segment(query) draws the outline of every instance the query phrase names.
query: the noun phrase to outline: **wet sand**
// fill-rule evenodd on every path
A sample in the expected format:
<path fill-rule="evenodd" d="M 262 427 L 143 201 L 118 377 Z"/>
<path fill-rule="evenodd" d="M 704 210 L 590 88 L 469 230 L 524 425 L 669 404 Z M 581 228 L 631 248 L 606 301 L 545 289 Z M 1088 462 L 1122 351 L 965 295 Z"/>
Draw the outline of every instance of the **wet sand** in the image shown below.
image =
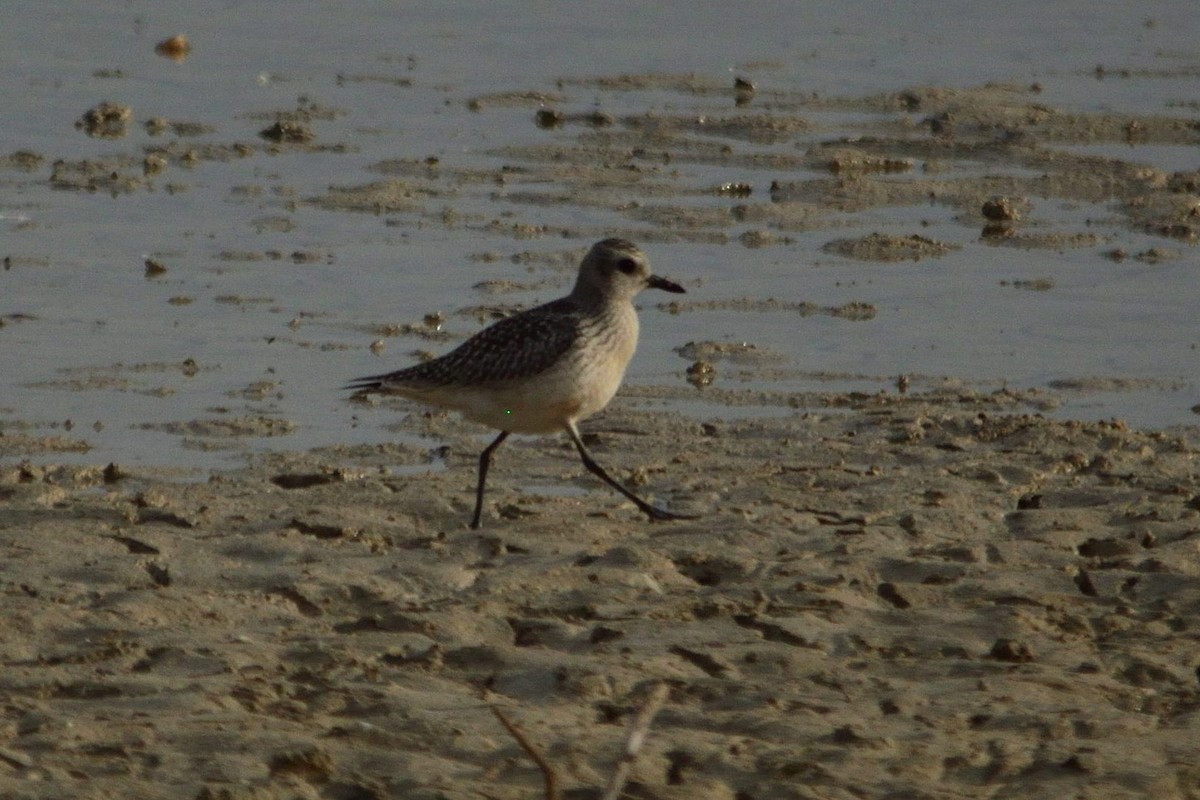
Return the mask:
<path fill-rule="evenodd" d="M 233 131 L 111 107 L 79 108 L 81 131 L 115 139 L 106 156 L 18 151 L 0 157 L 11 184 L 107 201 L 156 192 L 172 196 L 219 180 L 192 170 L 245 161 L 254 179 L 221 188 L 255 232 L 289 233 L 298 221 L 374 218 L 396 235 L 463 230 L 479 239 L 478 262 L 510 261 L 524 271 L 477 284 L 485 303 L 411 322 L 352 316 L 346 308 L 232 289 L 209 274 L 334 261 L 335 244 L 280 250 L 235 230 L 196 279 L 189 237 L 133 266 L 130 282 L 171 281 L 153 301 L 173 313 L 208 300 L 200 318 L 236 309 L 253 333 L 256 372 L 221 393 L 190 382 L 238 364 L 143 355 L 27 375 L 23 389 L 76 393 L 79 408 L 177 396 L 206 411 L 133 424 L 109 411 L 110 439 L 165 433 L 185 449 L 247 452 L 251 464 L 188 482 L 180 469 L 124 466 L 88 453 L 105 424 L 41 418 L 35 403 L 6 405 L 0 439 L 0 798 L 91 798 L 508 800 L 543 796 L 543 773 L 492 712 L 498 708 L 554 768 L 566 798 L 596 798 L 620 759 L 626 726 L 653 685 L 669 688 L 624 795 L 642 800 L 844 798 L 1200 798 L 1200 701 L 1200 434 L 1194 426 L 1159 432 L 1040 416 L 1088 393 L 1185 387 L 1195 346 L 1164 375 L 1072 374 L 1045 390 L 985 387 L 973 376 L 913 375 L 902 392 L 893 375 L 804 372 L 828 367 L 756 341 L 677 341 L 680 368 L 657 385 L 632 385 L 583 429 L 597 460 L 638 492 L 697 520 L 652 524 L 585 472 L 563 438 L 513 439 L 495 458 L 483 531 L 467 530 L 482 430 L 396 403 L 396 441 L 305 449 L 285 437 L 315 426 L 366 425 L 327 413 L 333 368 L 296 367 L 304 355 L 393 346 L 393 367 L 412 345 L 444 352 L 463 331 L 516 307 L 492 302 L 532 288 L 555 293 L 589 241 L 614 234 L 652 245 L 698 243 L 752 252 L 814 239 L 779 261 L 864 266 L 848 283 L 873 289 L 833 300 L 728 288 L 656 307 L 667 315 L 743 312 L 877 324 L 887 269 L 998 248 L 1041 254 L 1018 273 L 969 277 L 964 287 L 1054 292 L 1059 255 L 1081 253 L 1093 264 L 1171 265 L 1192 257 L 1200 230 L 1199 173 L 1144 164 L 1124 149 L 1194 147 L 1198 125 L 1186 116 L 1062 112 L 1043 103 L 1036 83 L 911 90 L 838 98 L 768 82 L 687 75 L 609 75 L 473 96 L 429 88 L 481 128 L 524 117 L 478 157 L 433 157 L 441 142 L 376 161 L 316 194 L 301 189 L 295 160 L 354 152 L 361 123 L 313 100 L 282 111 L 257 108 Z M 33 245 L 3 259 L 15 282 L 55 261 Z M 0 316 L 0 326 L 35 337 L 42 320 L 18 306 Z M 797 375 L 810 384 L 864 382 L 873 391 L 792 392 Z M 514 253 L 525 239 L 565 239 L 562 249 Z M 681 166 L 743 177 L 702 184 Z M 394 75 L 337 79 L 409 87 Z M 269 273 L 262 282 L 282 293 L 292 278 Z"/>
<path fill-rule="evenodd" d="M 542 774 L 490 711 L 499 707 L 554 766 L 567 798 L 597 797 L 619 757 L 628 719 L 656 681 L 669 687 L 625 794 L 640 798 L 978 797 L 1196 798 L 1200 779 L 1197 751 L 1200 590 L 1198 440 L 1101 423 L 1056 422 L 1031 413 L 1038 397 L 964 390 L 921 394 L 837 395 L 779 398 L 776 416 L 734 422 L 637 409 L 628 397 L 585 426 L 596 457 L 637 490 L 699 520 L 652 524 L 583 471 L 565 440 L 517 438 L 497 455 L 483 531 L 466 530 L 480 435 L 445 416 L 397 406 L 402 427 L 438 437 L 446 451 L 385 444 L 270 455 L 252 467 L 188 485 L 114 468 L 7 466 L 0 470 L 0 568 L 4 714 L 0 775 L 5 797 L 374 798 L 541 798 Z"/>

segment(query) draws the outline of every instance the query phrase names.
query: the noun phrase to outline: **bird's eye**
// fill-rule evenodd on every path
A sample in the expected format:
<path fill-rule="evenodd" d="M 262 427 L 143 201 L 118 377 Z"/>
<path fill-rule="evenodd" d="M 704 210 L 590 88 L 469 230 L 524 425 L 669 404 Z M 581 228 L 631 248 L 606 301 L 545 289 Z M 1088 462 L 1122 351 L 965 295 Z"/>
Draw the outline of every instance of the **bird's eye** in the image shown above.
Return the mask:
<path fill-rule="evenodd" d="M 617 262 L 617 267 L 623 274 L 632 275 L 638 271 L 638 264 L 633 258 L 622 258 Z"/>

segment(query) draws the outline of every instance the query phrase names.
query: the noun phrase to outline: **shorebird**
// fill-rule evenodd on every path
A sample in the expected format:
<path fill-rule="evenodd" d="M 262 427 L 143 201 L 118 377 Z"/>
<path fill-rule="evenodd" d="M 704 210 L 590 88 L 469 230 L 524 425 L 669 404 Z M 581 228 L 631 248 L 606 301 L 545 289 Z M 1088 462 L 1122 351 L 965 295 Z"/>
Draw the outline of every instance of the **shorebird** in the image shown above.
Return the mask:
<path fill-rule="evenodd" d="M 443 356 L 399 371 L 356 379 L 343 388 L 362 394 L 375 393 L 396 395 L 460 412 L 468 419 L 501 431 L 479 456 L 475 509 L 470 528 L 480 528 L 486 479 L 493 453 L 512 434 L 540 434 L 565 431 L 575 446 L 585 468 L 636 505 L 652 521 L 693 519 L 652 506 L 614 479 L 594 460 L 582 441 L 576 422 L 605 408 L 616 392 L 637 346 L 639 323 L 632 299 L 646 287 L 683 294 L 681 285 L 651 273 L 647 256 L 631 242 L 613 237 L 594 244 L 582 260 L 575 285 L 569 295 L 495 322 Z"/>

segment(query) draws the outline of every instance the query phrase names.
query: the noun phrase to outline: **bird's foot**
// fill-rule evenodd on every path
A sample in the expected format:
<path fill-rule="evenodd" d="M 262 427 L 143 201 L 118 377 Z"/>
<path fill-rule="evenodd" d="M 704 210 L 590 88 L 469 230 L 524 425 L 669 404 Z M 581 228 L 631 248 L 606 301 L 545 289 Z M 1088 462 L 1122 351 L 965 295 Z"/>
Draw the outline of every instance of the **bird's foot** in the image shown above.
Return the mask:
<path fill-rule="evenodd" d="M 698 515 L 687 515 L 674 513 L 652 506 L 648 505 L 641 509 L 647 516 L 650 522 L 676 521 L 689 520 L 696 520 L 702 518 Z"/>

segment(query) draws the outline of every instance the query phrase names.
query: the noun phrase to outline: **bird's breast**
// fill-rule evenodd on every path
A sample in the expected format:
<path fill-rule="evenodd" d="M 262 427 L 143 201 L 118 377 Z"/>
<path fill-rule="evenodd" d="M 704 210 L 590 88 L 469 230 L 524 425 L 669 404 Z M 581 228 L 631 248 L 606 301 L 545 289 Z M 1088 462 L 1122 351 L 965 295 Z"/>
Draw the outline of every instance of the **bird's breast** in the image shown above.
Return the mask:
<path fill-rule="evenodd" d="M 580 409 L 577 418 L 588 416 L 604 408 L 616 393 L 624 377 L 626 369 L 636 351 L 639 329 L 638 318 L 632 305 L 627 304 L 583 327 L 580 346 L 575 354 L 574 367 L 578 375 L 577 383 L 580 388 Z"/>

